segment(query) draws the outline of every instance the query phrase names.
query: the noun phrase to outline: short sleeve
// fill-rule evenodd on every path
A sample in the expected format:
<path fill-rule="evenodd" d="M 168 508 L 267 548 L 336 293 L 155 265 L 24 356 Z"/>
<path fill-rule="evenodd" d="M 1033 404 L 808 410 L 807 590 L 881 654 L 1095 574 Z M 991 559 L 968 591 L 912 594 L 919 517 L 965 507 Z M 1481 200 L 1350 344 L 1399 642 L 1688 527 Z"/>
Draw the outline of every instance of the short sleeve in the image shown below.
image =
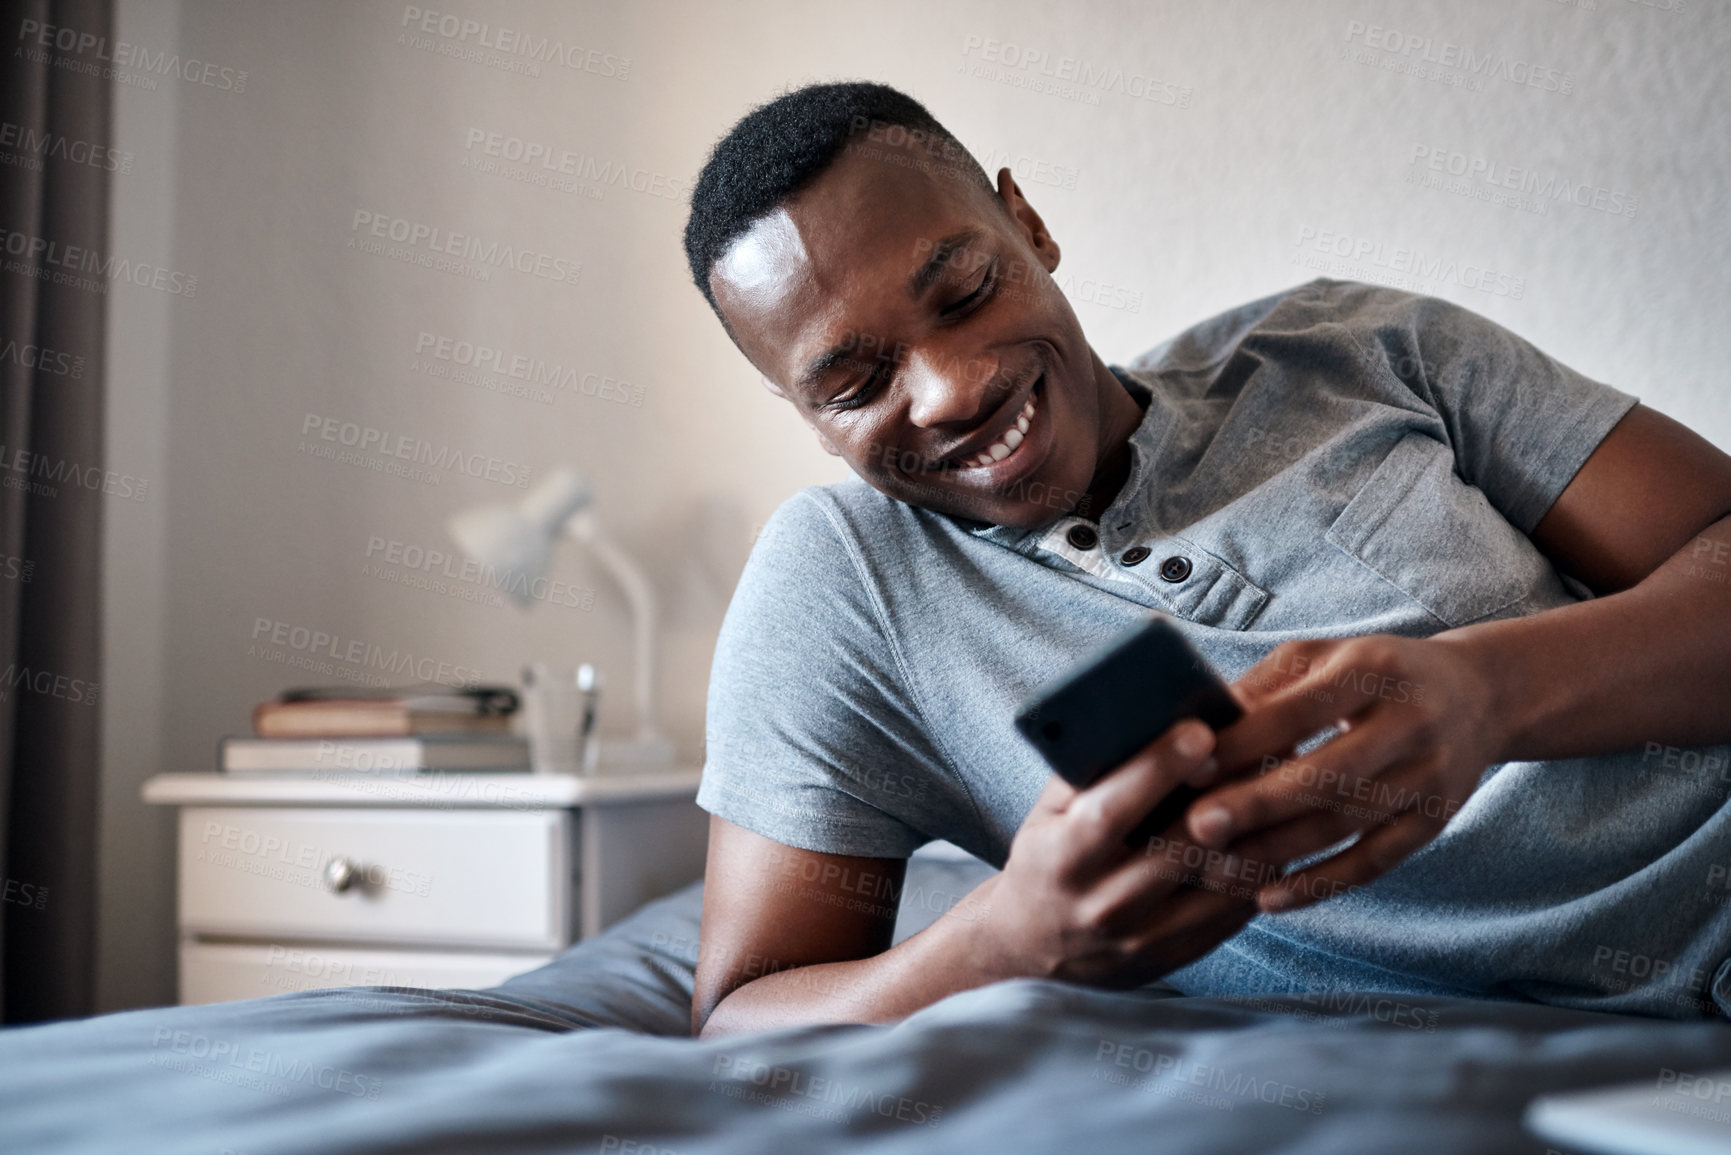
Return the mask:
<path fill-rule="evenodd" d="M 786 500 L 765 524 L 747 562 L 719 631 L 707 694 L 705 763 L 696 803 L 709 812 L 785 845 L 828 853 L 876 857 L 905 857 L 931 838 L 920 832 L 923 805 L 936 798 L 935 782 L 947 772 L 899 675 L 897 662 L 847 540 L 809 487 Z"/>
<path fill-rule="evenodd" d="M 1479 489 L 1510 523 L 1529 535 L 1601 441 L 1638 401 L 1634 396 L 1584 376 L 1546 354 L 1521 337 L 1478 313 L 1436 298 L 1382 290 L 1390 305 L 1373 309 L 1376 356 L 1386 358 L 1395 375 L 1441 418 L 1462 478 Z"/>

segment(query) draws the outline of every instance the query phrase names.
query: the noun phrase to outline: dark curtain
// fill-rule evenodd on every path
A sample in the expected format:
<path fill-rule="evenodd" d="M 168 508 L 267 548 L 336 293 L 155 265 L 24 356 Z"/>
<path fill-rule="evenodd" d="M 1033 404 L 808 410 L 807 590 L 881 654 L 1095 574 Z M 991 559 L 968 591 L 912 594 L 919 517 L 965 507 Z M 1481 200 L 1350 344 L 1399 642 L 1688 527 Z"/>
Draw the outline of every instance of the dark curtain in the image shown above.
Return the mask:
<path fill-rule="evenodd" d="M 104 498 L 103 350 L 110 253 L 107 247 L 112 84 L 103 75 L 114 46 L 112 0 L 6 0 L 0 25 L 0 292 L 0 760 L 0 1016 L 9 1024 L 89 1014 L 94 996 L 101 518 Z"/>

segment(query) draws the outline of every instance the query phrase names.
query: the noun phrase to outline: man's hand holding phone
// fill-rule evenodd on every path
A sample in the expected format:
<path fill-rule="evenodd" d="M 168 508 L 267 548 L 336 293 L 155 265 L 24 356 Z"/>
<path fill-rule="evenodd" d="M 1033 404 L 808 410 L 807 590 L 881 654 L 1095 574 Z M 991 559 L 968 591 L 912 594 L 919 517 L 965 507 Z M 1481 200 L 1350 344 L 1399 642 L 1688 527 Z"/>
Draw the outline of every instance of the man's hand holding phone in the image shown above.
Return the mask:
<path fill-rule="evenodd" d="M 990 915 L 980 923 L 982 955 L 975 964 L 992 977 L 1049 977 L 1096 986 L 1125 988 L 1142 985 L 1197 959 L 1237 932 L 1258 911 L 1236 888 L 1198 889 L 1184 885 L 1190 870 L 1172 864 L 1171 850 L 1179 851 L 1177 861 L 1189 859 L 1180 813 L 1155 843 L 1163 853 L 1130 844 L 1128 837 L 1160 802 L 1189 779 L 1206 774 L 1214 749 L 1214 733 L 1206 724 L 1190 718 L 1178 722 L 1117 767 L 1080 789 L 1055 774 L 1044 788 L 1013 841 L 1005 868 L 978 897 L 990 905 Z"/>

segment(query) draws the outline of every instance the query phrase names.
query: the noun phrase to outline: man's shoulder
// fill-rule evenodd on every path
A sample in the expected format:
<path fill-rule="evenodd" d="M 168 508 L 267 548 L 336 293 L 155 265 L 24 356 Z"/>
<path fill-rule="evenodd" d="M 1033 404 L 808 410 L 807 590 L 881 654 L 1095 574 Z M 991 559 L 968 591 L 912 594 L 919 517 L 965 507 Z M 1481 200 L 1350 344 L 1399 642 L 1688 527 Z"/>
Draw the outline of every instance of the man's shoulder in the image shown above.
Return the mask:
<path fill-rule="evenodd" d="M 1313 332 L 1320 340 L 1326 332 L 1338 333 L 1343 329 L 1365 334 L 1390 328 L 1409 328 L 1427 323 L 1441 311 L 1461 311 L 1439 299 L 1386 286 L 1361 282 L 1318 278 L 1225 310 L 1194 324 L 1136 357 L 1127 367 L 1136 372 L 1204 372 L 1218 367 L 1253 336 L 1274 332 L 1289 338 Z"/>
<path fill-rule="evenodd" d="M 758 537 L 767 549 L 801 551 L 816 548 L 841 548 L 852 551 L 900 548 L 934 534 L 949 537 L 964 534 L 969 523 L 889 497 L 852 473 L 838 482 L 806 485 L 787 497 L 768 519 Z"/>

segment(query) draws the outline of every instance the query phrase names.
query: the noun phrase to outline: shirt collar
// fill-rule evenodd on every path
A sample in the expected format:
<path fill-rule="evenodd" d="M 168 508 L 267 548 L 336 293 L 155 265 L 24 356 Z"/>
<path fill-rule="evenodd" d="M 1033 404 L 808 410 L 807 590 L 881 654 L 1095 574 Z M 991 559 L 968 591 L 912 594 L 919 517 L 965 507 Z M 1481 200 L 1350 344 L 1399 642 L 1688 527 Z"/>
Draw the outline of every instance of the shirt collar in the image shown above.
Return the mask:
<path fill-rule="evenodd" d="M 1146 517 L 1153 495 L 1149 484 L 1152 468 L 1160 447 L 1172 427 L 1172 410 L 1158 388 L 1119 366 L 1113 365 L 1108 368 L 1131 395 L 1144 405 L 1142 419 L 1129 438 L 1131 460 L 1129 473 L 1121 490 L 1095 523 L 1108 532 L 1141 523 Z M 1011 547 L 1031 534 L 1044 534 L 1054 522 L 1065 520 L 1094 520 L 1067 513 L 1035 528 L 1026 529 L 954 516 L 954 520 L 975 536 Z"/>

